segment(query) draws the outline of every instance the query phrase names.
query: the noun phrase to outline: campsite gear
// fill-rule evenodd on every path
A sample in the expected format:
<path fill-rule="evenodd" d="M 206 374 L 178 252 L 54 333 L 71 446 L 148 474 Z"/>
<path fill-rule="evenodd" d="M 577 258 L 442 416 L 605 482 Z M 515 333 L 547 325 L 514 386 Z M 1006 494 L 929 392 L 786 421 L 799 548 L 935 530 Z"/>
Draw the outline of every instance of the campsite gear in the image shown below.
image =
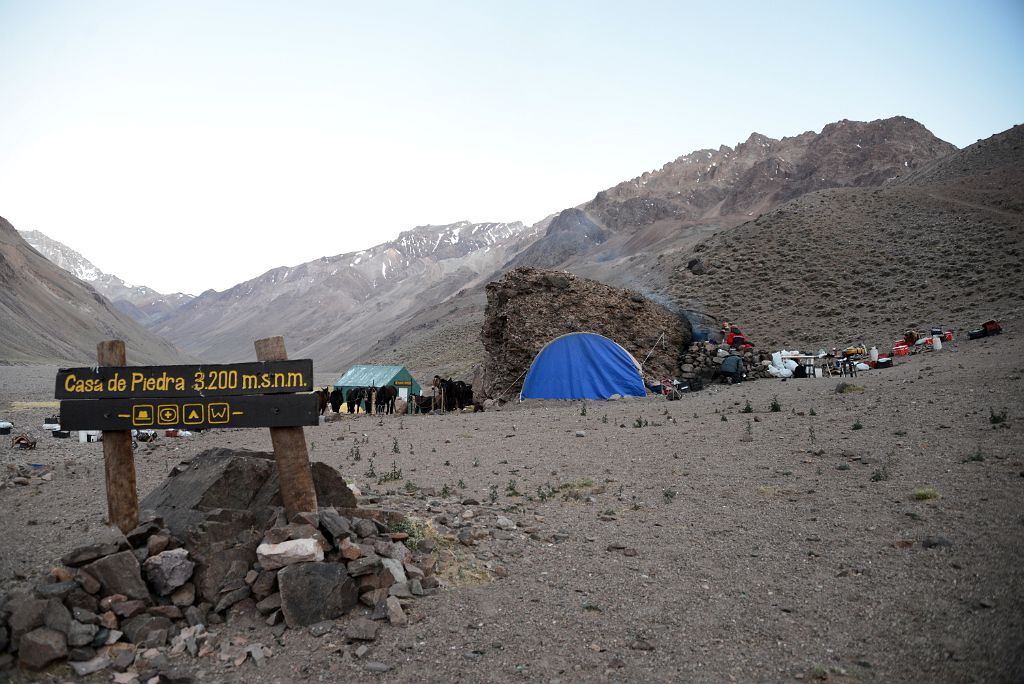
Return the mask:
<path fill-rule="evenodd" d="M 940 351 L 942 348 L 942 340 L 941 335 L 933 335 L 931 339 L 932 340 L 931 344 L 933 351 Z"/>
<path fill-rule="evenodd" d="M 169 429 L 165 430 L 165 437 L 174 438 L 172 437 L 177 437 L 179 431 L 176 429 Z"/>
<path fill-rule="evenodd" d="M 951 342 L 953 341 L 953 331 L 951 330 L 946 330 L 943 336 L 944 341 Z"/>
<path fill-rule="evenodd" d="M 25 433 L 23 433 L 14 437 L 11 442 L 12 448 L 33 449 L 36 447 L 36 440 Z"/>
<path fill-rule="evenodd" d="M 872 362 L 877 362 L 879 358 L 879 353 L 877 347 L 872 346 L 870 350 L 870 358 Z"/>
<path fill-rule="evenodd" d="M 609 338 L 593 333 L 570 333 L 551 340 L 538 352 L 527 373 L 520 395 L 521 399 L 559 399 L 574 400 L 585 399 L 598 400 L 627 396 L 647 396 L 637 361 L 630 353 Z"/>
<path fill-rule="evenodd" d="M 987 335 L 992 335 L 999 334 L 1003 331 L 1001 325 L 997 320 L 990 320 L 983 323 L 982 327 L 985 331 Z"/>
<path fill-rule="evenodd" d="M 898 340 L 893 346 L 892 352 L 893 356 L 904 356 L 909 355 L 910 351 L 909 346 L 906 342 L 902 340 Z"/>
<path fill-rule="evenodd" d="M 10 434 L 13 427 L 13 424 L 7 421 L 0 421 L 0 435 L 6 435 Z"/>
<path fill-rule="evenodd" d="M 878 359 L 874 368 L 879 369 L 890 368 L 894 365 L 891 357 L 883 357 Z"/>
<path fill-rule="evenodd" d="M 80 443 L 84 443 L 97 442 L 101 441 L 101 431 L 93 430 L 79 430 L 78 433 Z"/>
<path fill-rule="evenodd" d="M 51 432 L 52 436 L 56 438 L 70 438 L 70 431 L 57 429 Z"/>

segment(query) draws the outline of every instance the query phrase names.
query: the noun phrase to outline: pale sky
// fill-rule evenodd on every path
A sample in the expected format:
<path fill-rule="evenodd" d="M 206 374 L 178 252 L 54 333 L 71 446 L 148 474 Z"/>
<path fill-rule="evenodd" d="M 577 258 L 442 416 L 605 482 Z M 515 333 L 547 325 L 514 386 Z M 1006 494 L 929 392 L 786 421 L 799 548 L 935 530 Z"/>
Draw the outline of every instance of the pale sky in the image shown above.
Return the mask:
<path fill-rule="evenodd" d="M 906 114 L 961 148 L 1024 120 L 1024 2 L 501 2 L 208 2 L 0 0 L 0 214 L 22 230 L 36 229 L 75 248 L 108 273 L 167 292 L 221 290 L 269 270 L 379 244 L 416 225 L 465 221 L 535 221 L 696 149 L 737 144 L 754 130 L 776 138 L 816 129 L 841 118 L 868 120 Z"/>

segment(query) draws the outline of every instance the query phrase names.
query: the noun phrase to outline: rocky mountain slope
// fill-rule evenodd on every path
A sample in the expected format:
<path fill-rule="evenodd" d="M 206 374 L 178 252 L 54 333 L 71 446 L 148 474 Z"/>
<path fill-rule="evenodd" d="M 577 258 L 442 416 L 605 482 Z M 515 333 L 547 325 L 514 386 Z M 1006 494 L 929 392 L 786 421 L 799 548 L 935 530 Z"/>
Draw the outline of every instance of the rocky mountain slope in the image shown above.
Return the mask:
<path fill-rule="evenodd" d="M 279 268 L 223 292 L 207 291 L 155 326 L 154 330 L 204 360 L 230 362 L 251 357 L 253 339 L 278 334 L 285 335 L 291 357 L 312 357 L 318 369 L 341 371 L 353 362 L 365 360 L 370 349 L 393 335 L 398 327 L 425 307 L 435 306 L 462 291 L 485 283 L 509 258 L 535 237 L 536 231 L 519 223 L 459 223 L 442 226 L 423 226 L 401 233 L 397 239 L 363 251 L 324 258 L 292 268 Z"/>
<path fill-rule="evenodd" d="M 91 285 L 117 308 L 145 326 L 150 326 L 166 316 L 175 309 L 192 299 L 192 295 L 182 293 L 162 294 L 148 287 L 128 284 L 115 275 L 105 273 L 77 251 L 39 231 L 17 231 L 27 243 L 48 259 L 81 280 Z"/>
<path fill-rule="evenodd" d="M 151 333 L 113 306 L 91 286 L 77 279 L 32 248 L 5 219 L 0 218 L 0 321 L 0 363 L 95 364 L 96 345 L 99 341 L 118 338 L 126 341 L 129 363 L 142 364 L 180 362 L 184 360 L 182 354 L 170 344 Z"/>
<path fill-rule="evenodd" d="M 876 186 L 901 174 L 919 168 L 956 150 L 954 146 L 935 137 L 921 124 L 904 116 L 868 122 L 842 120 L 825 126 L 819 134 L 811 131 L 778 140 L 756 133 L 735 147 L 697 150 L 668 163 L 662 167 L 598 193 L 592 201 L 561 214 L 531 249 L 509 265 L 562 266 L 606 282 L 626 286 L 634 285 L 635 256 L 689 247 L 701 238 L 724 227 L 735 225 L 809 192 L 827 188 Z"/>
<path fill-rule="evenodd" d="M 664 292 L 671 300 L 731 318 L 763 347 L 828 347 L 857 342 L 890 344 L 905 328 L 954 327 L 962 334 L 989 318 L 1020 319 L 1024 296 L 1024 127 L 1018 126 L 921 167 L 879 188 L 830 189 L 806 194 L 748 223 L 723 231 L 689 250 L 662 255 L 659 269 L 671 284 Z"/>
<path fill-rule="evenodd" d="M 610 338 L 628 351 L 642 364 L 645 380 L 654 381 L 677 376 L 681 353 L 690 343 L 692 332 L 689 322 L 648 300 L 638 293 L 615 288 L 567 273 L 528 268 L 518 268 L 506 273 L 502 279 L 486 285 L 487 305 L 481 339 L 489 357 L 475 388 L 485 397 L 514 399 L 522 387 L 525 374 L 537 353 L 549 342 L 560 335 L 576 332 L 593 332 Z"/>

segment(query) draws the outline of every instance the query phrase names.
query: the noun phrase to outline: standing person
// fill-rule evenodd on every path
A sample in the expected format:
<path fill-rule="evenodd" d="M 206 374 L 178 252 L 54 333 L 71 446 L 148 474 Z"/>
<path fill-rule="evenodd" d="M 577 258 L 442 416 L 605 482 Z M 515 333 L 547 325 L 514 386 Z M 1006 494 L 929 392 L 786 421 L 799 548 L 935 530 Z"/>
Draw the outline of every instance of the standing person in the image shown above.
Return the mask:
<path fill-rule="evenodd" d="M 727 357 L 723 361 L 720 367 L 720 372 L 725 378 L 727 383 L 732 384 L 742 382 L 743 376 L 743 368 L 742 359 L 737 353 L 733 352 Z"/>

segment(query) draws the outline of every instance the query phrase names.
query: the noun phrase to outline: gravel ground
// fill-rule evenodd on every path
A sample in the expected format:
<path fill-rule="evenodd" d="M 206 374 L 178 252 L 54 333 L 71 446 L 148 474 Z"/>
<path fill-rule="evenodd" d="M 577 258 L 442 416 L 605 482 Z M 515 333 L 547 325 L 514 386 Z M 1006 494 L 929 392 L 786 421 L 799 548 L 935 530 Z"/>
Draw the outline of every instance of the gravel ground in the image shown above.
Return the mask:
<path fill-rule="evenodd" d="M 779 681 L 828 678 L 840 681 L 1020 681 L 1024 676 L 1024 498 L 1024 420 L 1021 373 L 1013 361 L 1024 352 L 1021 336 L 1011 331 L 995 338 L 957 342 L 852 380 L 864 391 L 837 395 L 839 379 L 769 380 L 712 388 L 672 403 L 659 398 L 596 403 L 559 403 L 512 404 L 478 415 L 343 418 L 306 430 L 313 458 L 336 466 L 365 490 L 397 489 L 384 500 L 428 518 L 426 488 L 453 490 L 441 508 L 463 510 L 458 498 L 475 497 L 480 515 L 503 512 L 520 526 L 510 540 L 485 540 L 465 552 L 458 563 L 491 568 L 486 581 L 470 573 L 420 601 L 408 628 L 385 626 L 362 659 L 338 631 L 321 637 L 290 629 L 278 642 L 265 627 L 220 627 L 271 646 L 274 654 L 261 669 L 250 661 L 235 669 L 211 657 L 185 663 L 208 681 L 270 682 L 329 681 L 364 675 L 387 681 Z M 0 488 L 0 579 L 6 586 L 41 571 L 104 524 L 102 445 L 54 439 L 38 427 L 56 407 L 27 403 L 51 401 L 55 368 L 0 367 L 0 416 L 39 436 L 39 448 L 26 453 L 0 443 L 4 471 L 27 462 L 54 466 L 52 482 Z M 216 446 L 270 449 L 267 430 L 227 430 L 142 445 L 136 455 L 140 493 L 152 489 L 177 461 Z M 377 473 L 401 468 L 403 479 L 381 486 L 366 475 L 372 453 Z M 34 677 L 43 682 L 71 671 L 59 669 Z M 421 489 L 418 497 L 402 494 L 407 480 Z M 914 499 L 925 488 L 932 488 L 938 498 Z M 361 461 L 352 460 L 357 438 Z M 774 397 L 782 410 L 768 410 Z"/>

